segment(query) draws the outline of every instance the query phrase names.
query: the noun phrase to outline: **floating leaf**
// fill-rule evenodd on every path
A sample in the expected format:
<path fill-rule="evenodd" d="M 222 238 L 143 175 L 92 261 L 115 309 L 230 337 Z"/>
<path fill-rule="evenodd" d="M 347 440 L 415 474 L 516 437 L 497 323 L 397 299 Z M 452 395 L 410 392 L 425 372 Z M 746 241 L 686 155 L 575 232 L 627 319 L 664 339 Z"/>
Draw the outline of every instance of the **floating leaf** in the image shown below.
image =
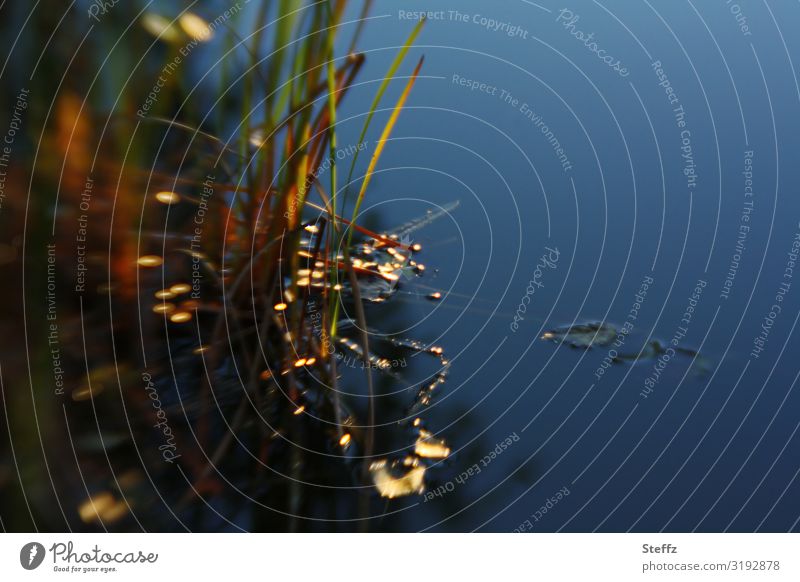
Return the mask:
<path fill-rule="evenodd" d="M 608 346 L 617 338 L 617 330 L 608 324 L 596 322 L 590 323 L 559 327 L 543 333 L 540 339 L 566 344 L 576 348 L 586 348 L 598 346 Z"/>

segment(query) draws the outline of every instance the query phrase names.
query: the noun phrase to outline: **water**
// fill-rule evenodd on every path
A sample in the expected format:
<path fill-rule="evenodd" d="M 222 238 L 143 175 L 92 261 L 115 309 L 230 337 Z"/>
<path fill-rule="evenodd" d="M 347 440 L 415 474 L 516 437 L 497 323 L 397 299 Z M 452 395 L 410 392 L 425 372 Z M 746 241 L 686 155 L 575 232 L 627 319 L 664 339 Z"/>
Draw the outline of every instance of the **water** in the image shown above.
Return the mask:
<path fill-rule="evenodd" d="M 362 45 L 369 58 L 361 80 L 379 79 L 413 23 L 401 11 L 435 10 L 400 74 L 408 75 L 418 55 L 426 55 L 422 74 L 384 155 L 367 200 L 367 215 L 384 227 L 457 200 L 460 206 L 416 235 L 427 276 L 408 286 L 410 293 L 443 292 L 440 302 L 408 301 L 401 317 L 384 323 L 412 330 L 415 337 L 442 345 L 451 363 L 449 382 L 425 418 L 429 429 L 446 438 L 454 451 L 427 487 L 438 494 L 391 502 L 404 510 L 388 521 L 391 527 L 416 530 L 651 531 L 784 531 L 798 528 L 798 454 L 794 351 L 798 300 L 791 253 L 798 231 L 797 166 L 789 161 L 798 147 L 798 87 L 792 63 L 800 54 L 790 27 L 800 16 L 795 5 L 751 5 L 734 8 L 730 4 L 648 3 L 620 5 L 575 1 L 565 13 L 549 3 L 505 2 L 465 2 L 377 2 Z M 646 349 L 642 360 L 602 365 L 613 345 L 581 349 L 537 339 L 550 328 L 594 321 L 629 327 L 620 354 Z M 373 83 L 344 103 L 342 131 L 357 135 Z M 665 359 L 646 348 L 654 340 L 686 351 Z M 609 67 L 577 34 L 589 35 L 614 60 Z M 496 455 L 491 453 L 512 434 L 520 437 Z M 766 317 L 769 330 L 761 352 L 758 338 Z M 557 250 L 557 262 L 539 263 L 548 250 Z M 403 83 L 397 81 L 384 103 L 392 103 Z M 496 19 L 497 29 L 488 28 L 482 17 Z"/>

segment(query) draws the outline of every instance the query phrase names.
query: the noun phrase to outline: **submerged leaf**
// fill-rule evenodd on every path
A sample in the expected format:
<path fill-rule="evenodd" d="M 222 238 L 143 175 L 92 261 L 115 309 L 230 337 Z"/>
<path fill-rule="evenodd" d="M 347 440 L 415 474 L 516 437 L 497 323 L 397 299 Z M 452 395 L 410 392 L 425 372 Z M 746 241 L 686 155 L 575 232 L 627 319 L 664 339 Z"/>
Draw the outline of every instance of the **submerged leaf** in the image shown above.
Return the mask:
<path fill-rule="evenodd" d="M 605 323 L 593 322 L 592 323 L 562 326 L 543 333 L 540 339 L 557 343 L 565 343 L 571 347 L 589 349 L 596 347 L 607 347 L 613 344 L 618 347 L 625 343 L 626 331 L 619 332 L 613 327 Z M 653 339 L 645 343 L 641 350 L 635 350 L 611 356 L 609 350 L 609 356 L 612 362 L 619 364 L 626 362 L 633 363 L 656 360 L 669 352 L 669 345 L 658 339 Z M 711 369 L 711 361 L 696 350 L 677 346 L 673 348 L 674 354 L 692 358 L 691 370 L 696 375 L 704 375 Z"/>
<path fill-rule="evenodd" d="M 595 346 L 608 346 L 617 338 L 617 330 L 608 324 L 597 322 L 590 323 L 559 327 L 543 333 L 540 339 L 552 341 L 558 343 L 565 343 L 576 348 L 587 348 Z"/>

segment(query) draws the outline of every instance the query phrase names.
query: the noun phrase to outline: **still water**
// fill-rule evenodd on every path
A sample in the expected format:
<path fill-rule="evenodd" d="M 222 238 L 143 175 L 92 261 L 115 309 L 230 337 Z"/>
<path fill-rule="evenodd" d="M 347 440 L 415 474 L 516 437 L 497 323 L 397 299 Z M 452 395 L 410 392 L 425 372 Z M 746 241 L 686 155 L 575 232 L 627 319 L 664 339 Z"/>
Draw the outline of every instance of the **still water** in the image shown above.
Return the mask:
<path fill-rule="evenodd" d="M 413 323 L 413 335 L 445 346 L 452 363 L 449 383 L 428 416 L 428 425 L 449 439 L 454 451 L 428 487 L 435 492 L 405 504 L 390 526 L 416 530 L 547 531 L 784 531 L 798 528 L 797 364 L 794 357 L 799 292 L 794 281 L 800 231 L 800 203 L 793 193 L 798 182 L 798 86 L 793 64 L 800 54 L 790 28 L 800 17 L 797 6 L 784 4 L 574 2 L 568 6 L 519 2 L 377 2 L 363 41 L 368 58 L 364 79 L 379 78 L 392 56 L 386 45 L 399 44 L 419 10 L 429 11 L 429 19 L 411 55 L 425 54 L 423 73 L 390 143 L 369 202 L 375 215 L 411 217 L 458 200 L 458 208 L 418 234 L 429 273 L 407 287 L 407 306 L 397 328 Z M 537 339 L 553 328 L 601 321 L 626 332 L 613 344 L 588 348 Z M 418 298 L 426 286 L 443 291 L 444 298 L 434 305 Z M 641 352 L 644 357 L 611 363 L 610 355 Z M 356 97 L 344 107 L 357 117 L 361 104 Z M 667 355 L 647 351 L 653 340 L 663 345 Z"/>

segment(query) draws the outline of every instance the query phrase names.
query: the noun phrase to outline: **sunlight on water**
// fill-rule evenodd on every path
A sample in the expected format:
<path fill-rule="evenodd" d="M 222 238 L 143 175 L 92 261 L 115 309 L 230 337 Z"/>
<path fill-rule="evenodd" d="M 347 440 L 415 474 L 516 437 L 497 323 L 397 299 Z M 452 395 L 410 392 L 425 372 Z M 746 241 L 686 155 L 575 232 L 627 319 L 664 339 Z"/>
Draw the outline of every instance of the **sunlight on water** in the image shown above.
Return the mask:
<path fill-rule="evenodd" d="M 153 255 L 145 255 L 140 257 L 137 261 L 138 265 L 142 267 L 148 268 L 152 268 L 157 267 L 163 264 L 163 258 L 159 256 Z"/>
<path fill-rule="evenodd" d="M 421 457 L 435 459 L 442 459 L 450 456 L 450 450 L 446 445 L 444 440 L 435 438 L 432 433 L 424 429 L 421 429 L 415 445 L 415 454 Z"/>
<path fill-rule="evenodd" d="M 128 512 L 128 506 L 123 502 L 119 501 L 109 492 L 102 492 L 86 500 L 78 506 L 78 513 L 81 520 L 86 523 L 98 522 L 113 522 L 118 520 L 125 516 Z"/>
<path fill-rule="evenodd" d="M 174 192 L 168 191 L 162 191 L 155 194 L 156 199 L 161 203 L 166 205 L 170 205 L 175 204 L 180 201 L 180 195 Z"/>
<path fill-rule="evenodd" d="M 384 459 L 371 464 L 370 471 L 374 484 L 380 495 L 387 498 L 393 498 L 423 493 L 425 488 L 424 481 L 425 467 L 419 466 L 407 467 L 404 463 L 397 461 L 390 463 Z"/>
<path fill-rule="evenodd" d="M 179 311 L 174 313 L 170 317 L 170 321 L 174 323 L 184 323 L 190 321 L 192 318 L 192 314 L 187 311 Z"/>
<path fill-rule="evenodd" d="M 141 23 L 145 30 L 155 37 L 167 42 L 178 42 L 182 40 L 183 34 L 176 26 L 172 25 L 169 19 L 154 13 L 148 12 L 141 18 Z"/>
<path fill-rule="evenodd" d="M 179 23 L 182 29 L 192 38 L 199 41 L 205 42 L 209 40 L 213 37 L 213 33 L 206 21 L 199 16 L 191 12 L 186 12 L 180 16 Z"/>

